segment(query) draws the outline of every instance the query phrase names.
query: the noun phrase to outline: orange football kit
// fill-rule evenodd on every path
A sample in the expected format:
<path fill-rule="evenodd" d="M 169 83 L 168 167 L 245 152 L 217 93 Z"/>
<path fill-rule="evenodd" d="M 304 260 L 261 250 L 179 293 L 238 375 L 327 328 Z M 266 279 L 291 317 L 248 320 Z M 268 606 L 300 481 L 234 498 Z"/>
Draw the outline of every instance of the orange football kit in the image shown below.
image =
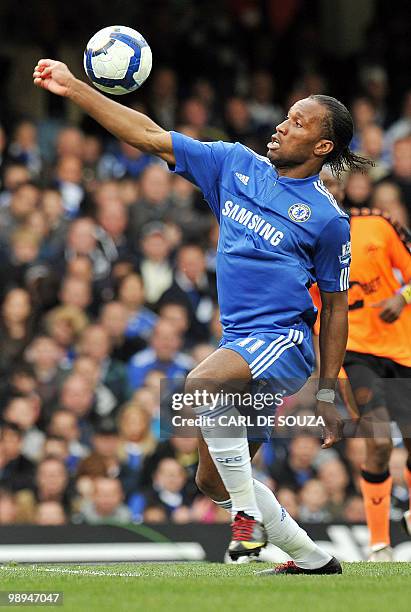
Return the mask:
<path fill-rule="evenodd" d="M 402 286 L 411 283 L 411 254 L 402 234 L 380 212 L 367 210 L 351 216 L 351 250 L 352 256 L 348 296 L 349 304 L 349 333 L 344 369 L 340 373 L 341 378 L 348 377 L 361 414 L 378 407 L 385 407 L 393 420 L 397 420 L 405 438 L 411 437 L 403 427 L 411 422 L 411 304 L 405 305 L 398 319 L 391 323 L 384 322 L 379 316 L 382 309 L 378 304 L 401 291 Z M 388 472 L 380 476 L 362 472 L 361 485 L 372 545 L 389 544 L 389 519 L 392 479 Z M 320 310 L 321 302 L 318 288 L 314 286 L 310 291 L 315 304 Z M 394 385 L 390 385 L 390 394 L 384 392 L 383 379 L 397 379 Z M 411 471 L 407 465 L 404 478 L 408 484 L 411 498 Z M 313 328 L 316 335 L 319 331 L 319 319 Z M 371 396 L 363 393 L 368 389 L 374 390 Z M 364 398 L 372 396 L 372 401 Z"/>

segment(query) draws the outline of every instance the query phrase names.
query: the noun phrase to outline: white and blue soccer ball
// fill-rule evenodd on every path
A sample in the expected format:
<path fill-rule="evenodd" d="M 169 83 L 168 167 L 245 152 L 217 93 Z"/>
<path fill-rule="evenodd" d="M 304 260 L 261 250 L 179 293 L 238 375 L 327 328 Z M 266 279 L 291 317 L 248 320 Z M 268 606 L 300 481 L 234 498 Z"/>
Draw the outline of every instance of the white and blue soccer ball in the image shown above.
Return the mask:
<path fill-rule="evenodd" d="M 152 66 L 152 56 L 151 49 L 142 35 L 134 29 L 123 26 L 112 26 L 101 29 L 88 42 L 84 55 L 84 66 L 86 73 L 95 87 L 107 93 L 118 95 L 129 93 L 139 88 L 149 76 Z"/>

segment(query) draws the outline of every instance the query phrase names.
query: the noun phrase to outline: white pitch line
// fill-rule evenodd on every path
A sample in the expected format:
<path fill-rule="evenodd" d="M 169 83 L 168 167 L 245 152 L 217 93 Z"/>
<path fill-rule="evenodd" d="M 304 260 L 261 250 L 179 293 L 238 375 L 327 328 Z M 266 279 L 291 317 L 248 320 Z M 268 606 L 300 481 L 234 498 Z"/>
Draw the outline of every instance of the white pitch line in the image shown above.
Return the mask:
<path fill-rule="evenodd" d="M 121 577 L 141 577 L 143 574 L 127 573 L 116 573 L 99 571 L 87 570 L 77 570 L 65 568 L 45 568 L 35 567 L 31 566 L 30 569 L 39 572 L 46 572 L 64 574 L 89 575 L 98 576 Z M 4 570 L 14 571 L 18 571 L 22 567 L 14 567 L 2 566 L 1 569 Z"/>

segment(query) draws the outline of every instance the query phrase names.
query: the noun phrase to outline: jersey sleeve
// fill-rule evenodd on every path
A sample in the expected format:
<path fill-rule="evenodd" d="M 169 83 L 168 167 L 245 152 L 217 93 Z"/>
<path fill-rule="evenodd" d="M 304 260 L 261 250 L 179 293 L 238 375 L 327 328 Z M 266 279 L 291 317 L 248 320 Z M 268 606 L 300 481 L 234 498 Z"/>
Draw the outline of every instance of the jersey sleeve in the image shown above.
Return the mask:
<path fill-rule="evenodd" d="M 227 156 L 233 148 L 233 144 L 220 141 L 214 142 L 202 142 L 189 137 L 177 132 L 171 132 L 173 146 L 173 150 L 176 161 L 175 166 L 169 166 L 170 170 L 182 176 L 199 187 L 215 215 L 219 218 L 220 207 L 218 195 L 217 184 Z"/>
<path fill-rule="evenodd" d="M 388 220 L 386 220 L 386 228 L 388 251 L 392 267 L 398 269 L 401 273 L 404 283 L 409 283 L 411 280 L 411 254 L 401 237 Z"/>
<path fill-rule="evenodd" d="M 329 221 L 322 231 L 316 244 L 313 258 L 314 262 L 315 276 L 320 290 L 327 292 L 340 292 L 349 289 L 349 276 L 351 256 L 350 228 L 348 218 L 342 217 L 336 217 Z"/>

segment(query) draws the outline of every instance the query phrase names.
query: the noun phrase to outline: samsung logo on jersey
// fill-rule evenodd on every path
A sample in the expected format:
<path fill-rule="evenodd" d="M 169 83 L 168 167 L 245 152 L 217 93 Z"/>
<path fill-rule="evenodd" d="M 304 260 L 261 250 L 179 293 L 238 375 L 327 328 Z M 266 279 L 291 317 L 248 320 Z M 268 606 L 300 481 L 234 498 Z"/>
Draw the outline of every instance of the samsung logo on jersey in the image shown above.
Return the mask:
<path fill-rule="evenodd" d="M 257 214 L 254 214 L 244 207 L 241 207 L 228 199 L 224 204 L 222 211 L 222 215 L 235 221 L 253 231 L 274 246 L 278 245 L 284 236 L 283 232 L 278 230 L 263 218 Z"/>

